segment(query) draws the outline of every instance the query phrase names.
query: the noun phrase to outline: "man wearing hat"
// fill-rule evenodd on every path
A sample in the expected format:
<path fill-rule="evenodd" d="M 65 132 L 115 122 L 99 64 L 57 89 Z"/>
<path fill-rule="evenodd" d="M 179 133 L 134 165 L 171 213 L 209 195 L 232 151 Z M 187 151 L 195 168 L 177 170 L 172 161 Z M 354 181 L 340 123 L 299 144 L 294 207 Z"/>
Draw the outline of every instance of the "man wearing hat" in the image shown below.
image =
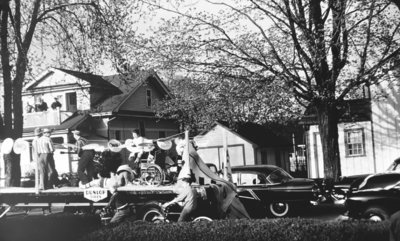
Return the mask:
<path fill-rule="evenodd" d="M 110 178 L 103 178 L 99 179 L 100 181 L 95 180 L 88 184 L 93 185 L 98 185 L 109 188 L 113 194 L 110 199 L 105 209 L 110 208 L 116 211 L 115 212 L 109 223 L 118 223 L 125 220 L 127 218 L 132 215 L 132 210 L 130 204 L 129 206 L 130 198 L 126 192 L 119 192 L 117 189 L 118 187 L 125 186 L 131 183 L 134 177 L 133 170 L 127 164 L 119 166 L 116 173 L 117 175 Z"/>
<path fill-rule="evenodd" d="M 130 153 L 129 158 L 128 156 L 129 161 L 129 165 L 133 170 L 135 173 L 139 174 L 140 172 L 140 159 L 143 158 L 147 158 L 148 155 L 147 153 L 147 156 L 145 155 L 143 146 L 140 145 L 144 143 L 144 139 L 140 134 L 140 133 L 139 129 L 133 129 L 132 132 L 133 139 L 133 143 L 132 144 L 137 147 L 138 151 L 139 152 L 134 152 Z"/>
<path fill-rule="evenodd" d="M 37 148 L 38 146 L 40 173 L 43 177 L 43 184 L 42 188 L 47 189 L 52 188 L 57 185 L 59 180 L 57 171 L 55 168 L 55 164 L 53 154 L 55 149 L 52 141 L 50 137 L 51 135 L 51 131 L 49 128 L 43 129 L 43 135 L 39 138 Z"/>
<path fill-rule="evenodd" d="M 179 222 L 189 221 L 193 213 L 197 208 L 197 201 L 198 195 L 196 189 L 195 189 L 191 186 L 192 180 L 192 178 L 183 178 L 179 180 L 178 181 L 174 187 L 174 192 L 179 195 L 171 201 L 169 202 L 164 203 L 162 206 L 164 209 L 170 205 L 176 203 L 183 202 L 183 208 L 179 218 L 178 221 Z"/>
<path fill-rule="evenodd" d="M 127 164 L 119 166 L 117 170 L 116 175 L 112 174 L 110 178 L 104 177 L 99 178 L 101 179 L 96 179 L 84 185 L 80 183 L 79 187 L 81 188 L 100 187 L 108 189 L 113 195 L 111 197 L 105 209 L 111 209 L 115 210 L 115 215 L 111 218 L 110 223 L 116 223 L 120 222 L 124 220 L 132 214 L 132 210 L 129 204 L 130 200 L 126 192 L 119 192 L 117 187 L 125 186 L 130 184 L 134 178 L 134 174 L 132 169 Z"/>
<path fill-rule="evenodd" d="M 76 139 L 76 144 L 75 148 L 79 158 L 77 173 L 78 171 L 78 176 L 82 185 L 84 185 L 88 183 L 93 179 L 95 171 L 94 164 L 93 160 L 95 155 L 95 151 L 91 149 L 89 150 L 85 150 L 84 151 L 83 146 L 87 145 L 87 139 L 86 139 L 81 136 L 81 132 L 79 130 L 76 130 L 72 131 L 75 141 Z"/>

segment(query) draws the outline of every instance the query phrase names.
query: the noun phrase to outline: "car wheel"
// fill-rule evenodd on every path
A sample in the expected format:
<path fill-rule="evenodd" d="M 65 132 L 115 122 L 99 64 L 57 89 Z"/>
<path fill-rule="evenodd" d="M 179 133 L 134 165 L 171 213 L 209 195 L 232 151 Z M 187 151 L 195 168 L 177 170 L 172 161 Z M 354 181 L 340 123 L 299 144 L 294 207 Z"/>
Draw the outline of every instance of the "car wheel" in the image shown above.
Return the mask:
<path fill-rule="evenodd" d="M 163 212 L 159 206 L 155 204 L 148 204 L 143 207 L 142 208 L 141 212 L 140 219 L 147 222 L 163 222 L 164 218 Z"/>
<path fill-rule="evenodd" d="M 200 217 L 196 217 L 193 221 L 194 222 L 204 221 L 208 221 L 211 222 L 212 220 L 212 219 L 206 216 L 198 216 Z"/>
<path fill-rule="evenodd" d="M 387 211 L 384 209 L 380 207 L 376 207 L 377 206 L 373 207 L 367 208 L 363 215 L 363 218 L 366 219 L 373 221 L 379 222 L 380 221 L 384 221 L 389 219 L 389 215 Z"/>
<path fill-rule="evenodd" d="M 274 203 L 270 203 L 267 208 L 269 212 L 269 214 L 273 217 L 277 217 L 279 218 L 287 216 L 287 215 L 289 212 L 289 204 L 285 202 L 272 202 Z"/>

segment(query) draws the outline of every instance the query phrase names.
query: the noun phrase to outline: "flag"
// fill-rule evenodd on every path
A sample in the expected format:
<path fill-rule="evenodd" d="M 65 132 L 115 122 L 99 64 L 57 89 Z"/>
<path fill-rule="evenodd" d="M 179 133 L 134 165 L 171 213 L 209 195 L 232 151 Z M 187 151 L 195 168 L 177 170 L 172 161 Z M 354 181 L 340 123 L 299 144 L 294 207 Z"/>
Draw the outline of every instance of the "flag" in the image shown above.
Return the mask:
<path fill-rule="evenodd" d="M 231 166 L 230 163 L 230 159 L 228 149 L 226 152 L 226 166 L 224 168 L 224 179 L 232 183 L 233 183 L 232 174 Z"/>
<path fill-rule="evenodd" d="M 220 212 L 229 215 L 226 217 L 235 218 L 249 218 L 249 215 L 240 201 L 237 196 L 236 187 L 233 183 L 222 178 L 210 170 L 200 157 L 195 149 L 192 144 L 189 144 L 189 148 L 185 148 L 185 151 L 189 151 L 189 160 L 185 160 L 185 163 L 180 173 L 179 172 L 178 180 L 187 177 L 191 177 L 194 182 L 201 185 L 210 184 L 213 188 L 217 198 L 219 204 L 219 208 Z"/>

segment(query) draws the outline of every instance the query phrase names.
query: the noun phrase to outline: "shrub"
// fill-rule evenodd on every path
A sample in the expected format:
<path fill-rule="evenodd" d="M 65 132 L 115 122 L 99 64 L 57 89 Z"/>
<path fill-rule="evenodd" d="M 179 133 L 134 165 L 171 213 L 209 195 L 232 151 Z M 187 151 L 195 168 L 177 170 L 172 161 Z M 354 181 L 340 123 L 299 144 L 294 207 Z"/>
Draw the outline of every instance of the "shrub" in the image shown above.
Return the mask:
<path fill-rule="evenodd" d="M 210 222 L 199 222 L 154 224 L 137 221 L 131 221 L 122 223 L 118 225 L 111 225 L 97 230 L 81 238 L 82 240 L 119 240 L 124 241 L 139 240 L 143 241 L 150 240 L 169 240 L 173 241 L 180 240 L 228 241 L 233 240 L 262 240 L 285 241 L 329 241 L 333 240 L 338 241 L 350 240 L 355 241 L 384 241 L 389 240 L 389 222 L 383 222 L 379 223 L 360 221 L 322 221 L 310 219 L 290 218 L 292 219 L 274 219 L 252 220 L 222 220 Z"/>

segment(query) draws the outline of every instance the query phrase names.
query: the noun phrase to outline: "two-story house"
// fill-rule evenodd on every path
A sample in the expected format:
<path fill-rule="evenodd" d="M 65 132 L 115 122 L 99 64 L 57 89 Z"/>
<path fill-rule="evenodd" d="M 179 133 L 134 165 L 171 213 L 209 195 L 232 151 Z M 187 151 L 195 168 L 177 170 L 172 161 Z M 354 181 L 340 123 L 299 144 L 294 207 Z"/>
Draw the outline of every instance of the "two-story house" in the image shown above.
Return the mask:
<path fill-rule="evenodd" d="M 350 100 L 346 102 L 346 113 L 340 120 L 338 127 L 338 137 L 341 167 L 342 175 L 349 175 L 375 173 L 385 171 L 395 158 L 400 157 L 400 83 L 398 78 L 392 77 L 384 80 L 378 84 L 370 87 L 364 91 L 365 95 L 364 99 Z M 324 178 L 324 163 L 321 142 L 315 115 L 312 113 L 307 113 L 302 123 L 309 127 L 305 135 L 307 151 L 308 172 L 308 176 L 312 178 Z"/>
<path fill-rule="evenodd" d="M 154 71 L 140 71 L 123 75 L 102 76 L 57 68 L 51 68 L 36 79 L 26 85 L 23 92 L 23 102 L 25 107 L 29 104 L 33 106 L 42 99 L 48 105 L 48 110 L 24 113 L 24 129 L 23 138 L 28 141 L 33 140 L 33 132 L 36 127 L 49 128 L 53 129 L 52 138 L 57 148 L 55 155 L 56 167 L 59 173 L 76 171 L 77 165 L 74 155 L 68 155 L 66 149 L 60 144 L 75 143 L 70 130 L 77 129 L 81 130 L 90 143 L 96 143 L 106 146 L 109 139 L 116 139 L 122 142 L 132 137 L 131 131 L 136 128 L 140 129 L 142 136 L 154 139 L 178 133 L 178 126 L 174 120 L 159 119 L 155 117 L 153 104 L 162 99 L 170 97 L 170 92 L 167 87 Z M 22 175 L 30 169 L 31 153 L 28 152 L 21 154 Z M 51 106 L 56 97 L 62 106 L 54 109 Z M 127 158 L 128 152 L 123 152 L 123 158 Z"/>

